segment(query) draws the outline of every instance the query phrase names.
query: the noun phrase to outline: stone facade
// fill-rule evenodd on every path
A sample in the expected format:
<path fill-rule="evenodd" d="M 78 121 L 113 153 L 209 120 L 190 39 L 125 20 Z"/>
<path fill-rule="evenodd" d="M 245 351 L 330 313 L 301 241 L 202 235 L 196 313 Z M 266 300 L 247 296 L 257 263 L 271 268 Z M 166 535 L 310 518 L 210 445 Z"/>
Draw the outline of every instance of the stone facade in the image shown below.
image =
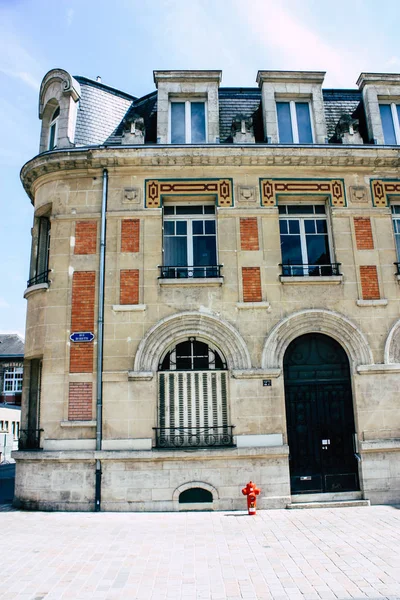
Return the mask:
<path fill-rule="evenodd" d="M 39 222 L 45 214 L 50 219 L 51 231 L 47 280 L 29 286 L 24 294 L 28 302 L 22 418 L 23 428 L 38 432 L 15 456 L 17 462 L 16 505 L 39 509 L 94 510 L 96 497 L 95 476 L 101 466 L 101 510 L 174 510 L 207 507 L 203 504 L 180 504 L 180 493 L 192 488 L 202 488 L 212 493 L 211 509 L 243 509 L 242 486 L 251 478 L 262 490 L 259 507 L 283 507 L 291 503 L 291 485 L 284 366 L 289 345 L 301 336 L 318 333 L 339 343 L 347 355 L 351 384 L 349 391 L 354 413 L 354 451 L 358 458 L 356 490 L 372 502 L 400 502 L 400 418 L 398 393 L 400 372 L 400 292 L 391 206 L 400 201 L 398 148 L 383 145 L 327 143 L 321 73 L 259 72 L 261 120 L 266 144 L 252 138 L 243 124 L 243 139 L 220 145 L 219 71 L 160 72 L 153 75 L 158 89 L 157 108 L 143 114 L 146 99 L 133 100 L 129 110 L 146 124 L 145 140 L 129 141 L 122 121 L 108 144 L 89 148 L 66 133 L 54 151 L 34 157 L 22 169 L 22 182 L 34 205 L 33 252 L 37 252 Z M 223 369 L 201 371 L 204 396 L 208 380 L 215 396 L 223 394 L 224 431 L 234 425 L 231 443 L 212 448 L 186 444 L 177 449 L 163 446 L 163 378 L 193 391 L 199 384 L 195 374 L 164 369 L 165 359 L 182 342 L 194 339 L 208 345 L 209 357 L 222 356 Z M 330 258 L 328 268 L 283 265 L 280 224 L 283 207 L 321 206 L 328 231 Z M 200 267 L 169 264 L 165 254 L 168 214 L 165 207 L 210 207 L 202 220 L 216 224 L 216 262 Z M 206 101 L 207 140 L 204 144 L 169 145 L 169 98 Z M 279 145 L 276 99 L 298 99 L 310 102 L 314 144 Z M 106 195 L 103 343 L 101 429 L 98 417 L 99 288 L 101 279 L 101 206 Z M 47 102 L 69 92 L 69 120 L 74 118 L 70 88 L 56 70 L 46 75 L 40 102 L 45 120 Z M 71 333 L 94 333 L 93 341 L 71 341 Z M 370 120 L 364 73 L 362 109 Z M 240 105 L 240 123 L 251 116 L 257 138 L 257 116 L 245 115 Z M 179 418 L 186 424 L 187 412 L 200 406 L 188 403 Z M 156 139 L 152 144 L 149 135 L 156 117 Z M 381 181 L 382 195 L 372 182 Z M 181 398 L 190 392 L 180 388 Z M 221 410 L 215 402 L 209 410 Z"/>

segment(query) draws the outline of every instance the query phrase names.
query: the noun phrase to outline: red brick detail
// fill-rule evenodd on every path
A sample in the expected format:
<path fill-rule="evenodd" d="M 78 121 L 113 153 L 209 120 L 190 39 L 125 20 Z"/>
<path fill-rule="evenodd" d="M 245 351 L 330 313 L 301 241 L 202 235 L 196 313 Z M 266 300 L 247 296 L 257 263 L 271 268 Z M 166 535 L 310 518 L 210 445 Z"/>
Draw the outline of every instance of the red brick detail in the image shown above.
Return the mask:
<path fill-rule="evenodd" d="M 241 250 L 259 250 L 258 227 L 257 217 L 250 217 L 248 218 L 240 218 L 240 230 L 241 246 Z"/>
<path fill-rule="evenodd" d="M 354 220 L 354 224 L 357 250 L 367 250 L 374 249 L 374 245 L 370 218 L 356 217 Z"/>
<path fill-rule="evenodd" d="M 71 332 L 80 332 L 89 331 L 93 332 L 94 328 L 95 281 L 96 277 L 95 272 L 91 271 L 76 271 L 73 276 L 72 287 L 72 303 L 71 326 Z M 70 373 L 85 372 L 93 372 L 93 342 L 75 343 L 71 341 L 70 352 Z"/>
<path fill-rule="evenodd" d="M 377 270 L 376 266 L 372 265 L 370 266 L 360 266 L 360 275 L 361 279 L 362 295 L 364 300 L 373 300 L 380 299 L 379 284 Z"/>
<path fill-rule="evenodd" d="M 96 254 L 97 238 L 97 221 L 77 221 L 75 228 L 75 243 L 74 254 Z"/>
<path fill-rule="evenodd" d="M 261 275 L 259 267 L 243 267 L 242 270 L 243 294 L 243 298 L 244 302 L 262 302 L 261 281 Z"/>
<path fill-rule="evenodd" d="M 121 252 L 139 252 L 140 225 L 140 219 L 123 219 L 121 227 Z"/>
<path fill-rule="evenodd" d="M 69 384 L 69 395 L 68 416 L 68 420 L 92 420 L 92 382 L 73 382 Z"/>
<path fill-rule="evenodd" d="M 120 275 L 120 304 L 139 304 L 139 270 L 135 269 L 136 270 L 121 270 Z"/>

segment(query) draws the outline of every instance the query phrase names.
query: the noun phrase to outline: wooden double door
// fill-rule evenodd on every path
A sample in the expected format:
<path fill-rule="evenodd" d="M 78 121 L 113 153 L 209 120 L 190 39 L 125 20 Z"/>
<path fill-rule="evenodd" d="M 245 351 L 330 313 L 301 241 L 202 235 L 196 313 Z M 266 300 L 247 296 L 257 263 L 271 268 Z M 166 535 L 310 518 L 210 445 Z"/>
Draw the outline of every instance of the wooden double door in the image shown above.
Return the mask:
<path fill-rule="evenodd" d="M 358 467 L 354 446 L 355 429 L 349 363 L 345 352 L 338 342 L 327 336 L 317 333 L 302 335 L 292 342 L 285 353 L 284 362 L 285 393 L 288 440 L 290 453 L 291 494 L 350 491 L 359 489 Z"/>

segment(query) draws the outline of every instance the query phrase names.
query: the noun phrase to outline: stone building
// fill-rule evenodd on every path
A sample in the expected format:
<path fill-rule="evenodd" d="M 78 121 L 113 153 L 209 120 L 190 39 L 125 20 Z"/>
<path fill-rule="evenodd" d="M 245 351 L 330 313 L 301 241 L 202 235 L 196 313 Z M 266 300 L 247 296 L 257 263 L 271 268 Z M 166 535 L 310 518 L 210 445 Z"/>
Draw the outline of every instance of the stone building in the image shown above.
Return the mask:
<path fill-rule="evenodd" d="M 222 88 L 220 71 L 154 71 L 155 90 L 140 99 L 95 81 L 56 69 L 45 75 L 40 89 L 39 116 L 43 123 L 39 154 L 22 167 L 21 180 L 34 207 L 31 272 L 25 296 L 28 302 L 22 418 L 25 449 L 17 453 L 16 504 L 29 508 L 79 510 L 174 510 L 194 508 L 235 509 L 245 507 L 240 488 L 251 478 L 262 488 L 259 507 L 283 507 L 312 500 L 368 500 L 376 504 L 400 501 L 400 413 L 399 409 L 400 325 L 399 255 L 400 249 L 400 75 L 362 73 L 354 90 L 323 89 L 324 72 L 258 71 L 256 88 Z"/>

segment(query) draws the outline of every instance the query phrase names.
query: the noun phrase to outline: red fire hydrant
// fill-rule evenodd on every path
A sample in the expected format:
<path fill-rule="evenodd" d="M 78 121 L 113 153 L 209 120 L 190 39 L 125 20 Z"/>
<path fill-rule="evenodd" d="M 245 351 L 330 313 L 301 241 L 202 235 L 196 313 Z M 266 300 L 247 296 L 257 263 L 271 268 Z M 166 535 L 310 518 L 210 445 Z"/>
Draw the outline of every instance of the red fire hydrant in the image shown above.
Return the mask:
<path fill-rule="evenodd" d="M 251 481 L 246 485 L 246 487 L 242 489 L 242 494 L 247 496 L 247 500 L 248 514 L 251 515 L 256 515 L 256 499 L 257 495 L 259 495 L 261 490 Z"/>

